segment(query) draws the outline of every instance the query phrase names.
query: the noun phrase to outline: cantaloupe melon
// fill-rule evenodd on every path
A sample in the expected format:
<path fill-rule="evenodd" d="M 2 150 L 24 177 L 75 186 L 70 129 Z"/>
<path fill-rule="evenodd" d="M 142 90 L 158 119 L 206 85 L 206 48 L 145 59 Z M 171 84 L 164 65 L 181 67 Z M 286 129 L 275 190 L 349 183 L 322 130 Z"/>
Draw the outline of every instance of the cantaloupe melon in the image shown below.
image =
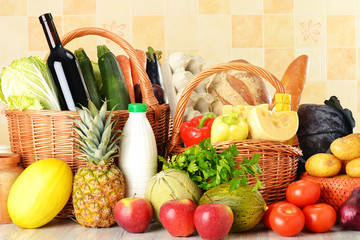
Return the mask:
<path fill-rule="evenodd" d="M 37 228 L 42 226 L 51 221 L 62 209 L 64 207 L 70 196 L 72 188 L 72 181 L 73 177 L 72 172 L 68 164 L 61 160 L 52 158 L 44 159 L 33 163 L 22 172 L 13 185 L 10 191 L 8 199 L 8 211 L 13 223 L 23 228 Z"/>
<path fill-rule="evenodd" d="M 154 212 L 154 216 L 160 223 L 159 212 L 161 206 L 164 202 L 174 199 L 170 196 L 172 195 L 174 198 L 179 199 L 187 198 L 191 199 L 197 203 L 200 198 L 202 194 L 202 190 L 198 187 L 196 183 L 191 180 L 186 172 L 184 171 L 173 169 L 168 169 L 160 172 L 151 178 L 146 188 L 145 197 L 152 205 Z"/>

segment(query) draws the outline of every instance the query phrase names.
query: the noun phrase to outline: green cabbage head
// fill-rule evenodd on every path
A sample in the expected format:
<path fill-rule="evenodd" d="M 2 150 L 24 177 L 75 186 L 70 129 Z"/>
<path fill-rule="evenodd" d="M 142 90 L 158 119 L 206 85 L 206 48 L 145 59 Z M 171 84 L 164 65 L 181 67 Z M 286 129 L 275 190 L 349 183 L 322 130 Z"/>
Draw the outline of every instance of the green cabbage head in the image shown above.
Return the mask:
<path fill-rule="evenodd" d="M 25 57 L 14 61 L 8 66 L 3 69 L 1 74 L 0 83 L 1 87 L 0 92 L 0 100 L 6 104 L 9 109 L 30 110 L 38 110 L 42 109 L 51 110 L 61 110 L 57 95 L 53 83 L 52 79 L 47 69 L 46 62 L 38 57 Z"/>

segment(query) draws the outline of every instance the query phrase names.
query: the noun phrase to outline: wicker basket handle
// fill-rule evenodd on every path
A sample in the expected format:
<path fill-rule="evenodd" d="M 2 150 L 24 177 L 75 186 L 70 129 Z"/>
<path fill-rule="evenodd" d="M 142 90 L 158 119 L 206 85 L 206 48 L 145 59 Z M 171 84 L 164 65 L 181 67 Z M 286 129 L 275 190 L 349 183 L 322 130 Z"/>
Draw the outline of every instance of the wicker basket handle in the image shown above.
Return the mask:
<path fill-rule="evenodd" d="M 112 32 L 105 29 L 94 27 L 85 27 L 83 28 L 79 28 L 69 32 L 61 38 L 62 44 L 64 46 L 72 40 L 78 38 L 89 35 L 95 35 L 103 37 L 111 40 L 120 46 L 126 53 L 129 57 L 130 61 L 134 64 L 139 75 L 140 79 L 139 79 L 142 96 L 142 102 L 146 104 L 154 110 L 155 116 L 155 121 L 159 120 L 161 115 L 161 111 L 157 100 L 154 95 L 152 85 L 146 72 L 146 71 L 141 63 L 135 50 L 128 42 L 116 34 Z"/>
<path fill-rule="evenodd" d="M 205 69 L 196 75 L 188 84 L 183 91 L 178 102 L 173 122 L 172 136 L 171 137 L 168 148 L 168 153 L 171 153 L 174 147 L 181 144 L 180 129 L 181 125 L 183 122 L 183 118 L 185 111 L 185 109 L 191 94 L 200 82 L 205 79 L 212 75 L 222 71 L 231 70 L 247 71 L 257 75 L 267 80 L 276 89 L 276 93 L 285 93 L 285 89 L 281 82 L 273 75 L 267 71 L 260 67 L 255 66 L 251 64 L 240 62 L 233 61 L 233 62 L 219 64 Z"/>

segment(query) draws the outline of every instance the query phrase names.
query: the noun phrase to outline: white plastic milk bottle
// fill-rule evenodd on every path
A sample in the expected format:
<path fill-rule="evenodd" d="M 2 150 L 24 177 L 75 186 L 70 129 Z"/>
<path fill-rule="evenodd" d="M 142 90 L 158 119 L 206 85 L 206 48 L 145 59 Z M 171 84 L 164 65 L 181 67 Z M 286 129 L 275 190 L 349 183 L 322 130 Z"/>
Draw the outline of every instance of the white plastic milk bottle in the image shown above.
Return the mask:
<path fill-rule="evenodd" d="M 133 197 L 135 192 L 137 197 L 144 197 L 146 186 L 152 176 L 154 176 L 157 172 L 157 149 L 155 137 L 149 121 L 146 117 L 147 105 L 137 103 L 128 105 L 129 117 L 123 129 L 123 136 L 120 141 L 120 146 L 119 167 L 124 175 L 126 186 L 126 197 Z"/>

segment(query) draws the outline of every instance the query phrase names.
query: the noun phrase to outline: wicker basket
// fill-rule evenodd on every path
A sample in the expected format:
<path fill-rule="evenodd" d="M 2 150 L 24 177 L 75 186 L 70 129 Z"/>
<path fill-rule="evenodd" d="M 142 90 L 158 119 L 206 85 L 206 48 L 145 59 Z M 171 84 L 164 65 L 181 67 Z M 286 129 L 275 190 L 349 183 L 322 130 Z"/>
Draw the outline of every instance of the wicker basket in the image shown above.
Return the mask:
<path fill-rule="evenodd" d="M 58 158 L 63 160 L 68 163 L 74 173 L 85 164 L 82 160 L 78 159 L 75 147 L 69 136 L 76 134 L 72 127 L 75 123 L 67 117 L 71 116 L 79 119 L 77 112 L 73 111 L 57 111 L 41 110 L 37 111 L 31 110 L 22 111 L 14 110 L 6 110 L 11 148 L 12 152 L 21 156 L 21 164 L 25 167 L 36 161 L 45 158 Z M 143 102 L 149 106 L 146 115 L 153 129 L 155 136 L 159 155 L 165 156 L 169 137 L 170 115 L 170 109 L 168 104 L 163 104 L 159 105 L 154 95 L 151 83 L 144 68 L 140 62 L 134 49 L 129 43 L 117 35 L 104 29 L 91 27 L 87 27 L 74 30 L 65 35 L 62 39 L 63 46 L 73 39 L 88 35 L 98 35 L 110 39 L 123 48 L 128 55 L 130 60 L 135 64 L 138 73 L 140 77 L 140 86 L 142 94 Z M 115 128 L 122 129 L 128 117 L 128 110 L 119 110 L 114 112 L 114 118 L 120 118 Z M 73 209 L 71 199 L 57 217 L 65 218 L 73 216 Z"/>
<path fill-rule="evenodd" d="M 331 178 L 315 177 L 308 174 L 304 173 L 301 178 L 302 179 L 309 180 L 316 183 L 320 186 L 321 190 L 321 194 L 319 202 L 326 203 L 334 207 L 335 210 L 337 211 L 340 207 L 350 195 L 355 188 L 360 186 L 360 178 Z"/>
<path fill-rule="evenodd" d="M 222 142 L 216 142 L 212 144 L 220 151 L 227 148 L 232 144 L 236 144 L 240 154 L 234 158 L 234 162 L 242 162 L 244 157 L 252 157 L 254 153 L 261 153 L 259 164 L 264 172 L 260 178 L 263 184 L 263 188 L 259 190 L 268 204 L 284 199 L 287 186 L 295 180 L 298 162 L 298 157 L 301 156 L 301 148 L 295 147 L 275 141 L 271 141 L 253 140 L 250 139 L 246 140 L 234 140 Z M 247 63 L 231 62 L 213 66 L 202 71 L 194 77 L 183 91 L 177 106 L 176 112 L 174 117 L 172 133 L 168 149 L 169 155 L 177 155 L 183 152 L 186 148 L 181 147 L 183 146 L 180 134 L 180 127 L 182 123 L 186 105 L 192 92 L 201 81 L 210 76 L 219 72 L 227 70 L 234 70 L 247 71 L 255 74 L 269 81 L 275 88 L 277 93 L 284 93 L 285 89 L 279 80 L 269 72 L 259 67 Z M 254 184 L 256 180 L 252 177 L 249 184 Z"/>

